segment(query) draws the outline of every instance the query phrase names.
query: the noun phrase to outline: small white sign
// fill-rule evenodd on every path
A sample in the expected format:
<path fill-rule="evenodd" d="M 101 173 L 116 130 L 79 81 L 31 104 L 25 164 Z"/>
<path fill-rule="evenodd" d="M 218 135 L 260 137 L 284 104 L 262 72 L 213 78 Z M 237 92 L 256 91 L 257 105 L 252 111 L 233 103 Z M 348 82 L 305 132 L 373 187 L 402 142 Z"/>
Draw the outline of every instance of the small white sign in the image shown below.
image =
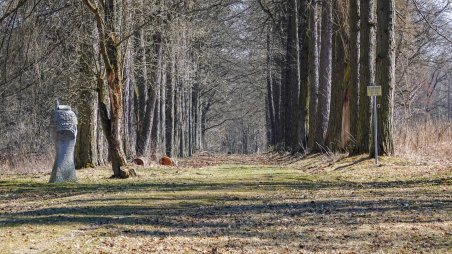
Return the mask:
<path fill-rule="evenodd" d="M 370 96 L 381 96 L 382 94 L 382 90 L 381 86 L 367 86 L 367 95 Z"/>

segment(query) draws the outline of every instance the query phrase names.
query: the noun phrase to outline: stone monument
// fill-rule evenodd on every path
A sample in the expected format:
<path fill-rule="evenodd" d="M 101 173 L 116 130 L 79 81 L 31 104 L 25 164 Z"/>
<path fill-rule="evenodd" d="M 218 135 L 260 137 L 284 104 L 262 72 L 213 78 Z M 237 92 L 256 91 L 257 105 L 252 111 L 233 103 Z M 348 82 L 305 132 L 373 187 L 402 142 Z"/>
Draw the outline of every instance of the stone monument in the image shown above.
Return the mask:
<path fill-rule="evenodd" d="M 52 122 L 52 131 L 55 142 L 56 152 L 56 156 L 49 183 L 55 182 L 76 181 L 76 174 L 74 162 L 74 149 L 76 141 L 77 129 L 77 119 L 76 114 L 72 111 L 70 106 L 64 105 L 59 105 L 57 100 L 56 108 L 53 112 Z"/>

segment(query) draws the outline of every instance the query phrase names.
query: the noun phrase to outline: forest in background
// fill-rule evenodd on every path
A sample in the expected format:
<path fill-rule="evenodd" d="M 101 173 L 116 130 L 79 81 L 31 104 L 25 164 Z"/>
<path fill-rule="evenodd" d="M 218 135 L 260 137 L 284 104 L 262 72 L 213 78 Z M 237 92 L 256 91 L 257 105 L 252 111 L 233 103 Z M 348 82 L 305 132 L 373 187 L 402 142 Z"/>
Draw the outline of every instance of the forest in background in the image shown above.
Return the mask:
<path fill-rule="evenodd" d="M 450 157 L 451 118 L 452 4 L 449 0 L 345 0 L 324 1 L 308 0 L 170 0 L 150 1 L 142 0 L 106 1 L 0 0 L 0 156 L 1 167 L 16 168 L 26 160 L 34 165 L 50 160 L 54 152 L 49 126 L 51 113 L 56 101 L 73 106 L 79 118 L 75 165 L 80 168 L 100 165 L 112 161 L 115 175 L 123 164 L 139 156 L 155 159 L 164 154 L 183 158 L 201 150 L 230 153 L 254 153 L 272 150 L 296 153 L 319 152 L 327 153 L 348 152 L 355 154 L 370 152 L 372 143 L 370 103 L 365 93 L 366 86 L 374 84 L 383 85 L 383 96 L 379 99 L 380 151 L 385 154 L 434 151 Z"/>

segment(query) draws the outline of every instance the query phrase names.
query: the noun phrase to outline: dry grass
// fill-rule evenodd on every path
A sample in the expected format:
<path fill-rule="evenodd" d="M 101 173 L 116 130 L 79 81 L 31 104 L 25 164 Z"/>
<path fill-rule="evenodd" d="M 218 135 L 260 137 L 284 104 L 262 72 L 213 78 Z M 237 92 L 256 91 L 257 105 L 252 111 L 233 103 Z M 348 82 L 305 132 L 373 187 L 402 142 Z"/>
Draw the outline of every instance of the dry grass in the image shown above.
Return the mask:
<path fill-rule="evenodd" d="M 108 167 L 78 171 L 79 184 L 46 184 L 49 176 L 40 174 L 2 176 L 0 184 L 0 232 L 0 253 L 423 253 L 450 253 L 452 240 L 452 175 L 450 169 L 441 164 L 426 165 L 397 158 L 383 158 L 383 166 L 376 167 L 365 157 L 345 158 L 333 163 L 314 155 L 302 161 L 272 155 L 266 160 L 280 163 L 286 166 L 226 164 L 201 168 L 168 168 L 142 169 L 138 178 L 123 180 L 108 179 L 111 173 Z M 262 158 L 243 157 L 245 161 L 262 162 Z"/>
<path fill-rule="evenodd" d="M 431 160 L 452 162 L 452 123 L 445 121 L 426 121 L 422 122 L 419 122 L 402 126 L 395 131 L 395 140 L 394 142 L 397 155 L 401 155 L 413 159 L 426 159 Z"/>
<path fill-rule="evenodd" d="M 36 155 L 28 154 L 27 156 L 23 155 L 13 156 L 0 160 L 0 175 L 11 174 L 35 174 L 44 173 L 51 169 L 53 165 L 54 159 L 54 155 L 46 154 L 40 155 Z"/>

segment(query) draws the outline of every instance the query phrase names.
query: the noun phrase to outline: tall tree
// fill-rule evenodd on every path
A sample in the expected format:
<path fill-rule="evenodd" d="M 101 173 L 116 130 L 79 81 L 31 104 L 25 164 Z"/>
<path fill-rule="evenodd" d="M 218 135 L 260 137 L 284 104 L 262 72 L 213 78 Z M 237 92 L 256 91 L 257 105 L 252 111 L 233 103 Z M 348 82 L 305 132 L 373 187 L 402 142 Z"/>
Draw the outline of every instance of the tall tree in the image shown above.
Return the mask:
<path fill-rule="evenodd" d="M 299 10 L 298 13 L 298 17 L 299 59 L 299 63 L 300 81 L 299 85 L 300 87 L 299 100 L 298 135 L 298 139 L 297 150 L 306 150 L 307 146 L 307 132 L 306 127 L 307 113 L 309 101 L 308 97 L 309 85 L 309 71 L 308 67 L 309 43 L 308 37 L 309 15 L 308 9 L 309 5 L 308 0 L 301 0 L 298 6 Z"/>
<path fill-rule="evenodd" d="M 350 72 L 350 82 L 349 86 L 350 96 L 349 100 L 350 104 L 350 109 L 349 113 L 350 117 L 350 146 L 356 145 L 358 134 L 358 117 L 359 85 L 359 73 L 360 45 L 359 41 L 360 35 L 360 15 L 359 0 L 350 0 L 349 11 L 349 50 Z"/>
<path fill-rule="evenodd" d="M 329 112 L 331 92 L 332 58 L 332 29 L 333 24 L 332 11 L 332 0 L 324 0 L 322 3 L 322 13 L 321 36 L 320 61 L 319 74 L 319 91 L 317 115 L 316 116 L 318 120 L 316 131 L 315 140 L 317 147 L 315 150 L 319 151 L 323 146 L 329 118 Z"/>
<path fill-rule="evenodd" d="M 319 78 L 319 59 L 318 32 L 318 22 L 319 24 L 318 13 L 317 0 L 310 0 L 309 19 L 309 30 L 308 34 L 309 42 L 309 51 L 308 55 L 309 69 L 309 113 L 308 146 L 310 150 L 314 150 L 316 147 L 316 142 L 315 135 L 318 121 L 316 116 L 317 114 L 318 100 Z"/>
<path fill-rule="evenodd" d="M 82 37 L 77 48 L 78 62 L 78 76 L 77 82 L 80 88 L 77 101 L 78 121 L 79 123 L 77 137 L 74 154 L 75 168 L 95 167 L 103 163 L 98 155 L 101 153 L 102 146 L 99 146 L 97 137 L 100 133 L 98 123 L 98 113 L 96 85 L 96 81 L 92 73 L 92 66 L 94 66 L 94 58 L 92 54 L 90 42 L 86 38 L 88 37 Z M 83 33 L 88 34 L 92 32 L 93 22 L 85 21 L 80 28 Z M 88 18 L 91 14 L 82 4 L 80 11 L 81 14 L 84 19 Z"/>
<path fill-rule="evenodd" d="M 104 14 L 102 18 L 101 10 L 96 3 L 89 0 L 84 0 L 85 4 L 94 15 L 96 21 L 97 27 L 99 49 L 103 60 L 107 85 L 108 89 L 104 87 L 104 77 L 99 75 L 98 86 L 101 111 L 105 134 L 108 142 L 109 154 L 111 158 L 113 173 L 114 177 L 121 177 L 121 167 L 127 164 L 121 137 L 121 128 L 123 109 L 123 85 L 120 38 L 118 38 L 116 23 L 117 19 L 116 0 L 108 0 L 102 3 Z M 107 89 L 111 113 L 108 115 L 107 104 Z"/>
<path fill-rule="evenodd" d="M 377 102 L 380 105 L 378 115 L 378 148 L 380 154 L 392 155 L 394 153 L 393 136 L 393 121 L 394 99 L 395 69 L 395 0 L 378 0 L 378 8 L 377 17 L 378 21 L 377 30 L 376 82 L 376 85 L 382 86 L 382 96 L 378 98 Z M 375 151 L 371 148 L 371 152 Z"/>
<path fill-rule="evenodd" d="M 286 57 L 286 80 L 285 94 L 287 95 L 285 117 L 285 142 L 287 147 L 292 151 L 296 150 L 298 145 L 298 120 L 300 112 L 299 102 L 300 88 L 300 59 L 299 57 L 300 53 L 298 27 L 298 8 L 299 0 L 289 0 L 287 11 L 288 11 L 287 32 Z"/>
<path fill-rule="evenodd" d="M 360 154 L 369 152 L 370 132 L 370 103 L 369 98 L 367 95 L 367 86 L 373 85 L 375 80 L 375 4 L 374 0 L 361 0 L 360 5 L 360 61 L 359 80 L 360 84 L 359 91 L 359 105 L 358 128 L 358 135 L 357 142 L 351 154 Z"/>
<path fill-rule="evenodd" d="M 325 144 L 331 151 L 335 152 L 341 150 L 342 132 L 343 125 L 343 121 L 346 120 L 343 116 L 348 106 L 347 91 L 348 75 L 345 74 L 349 70 L 346 55 L 347 57 L 346 50 L 347 35 L 346 31 L 347 19 L 347 15 L 346 11 L 347 7 L 346 2 L 343 1 L 333 0 L 334 11 L 333 14 L 333 48 L 332 83 L 331 92 L 330 115 L 325 140 Z"/>

